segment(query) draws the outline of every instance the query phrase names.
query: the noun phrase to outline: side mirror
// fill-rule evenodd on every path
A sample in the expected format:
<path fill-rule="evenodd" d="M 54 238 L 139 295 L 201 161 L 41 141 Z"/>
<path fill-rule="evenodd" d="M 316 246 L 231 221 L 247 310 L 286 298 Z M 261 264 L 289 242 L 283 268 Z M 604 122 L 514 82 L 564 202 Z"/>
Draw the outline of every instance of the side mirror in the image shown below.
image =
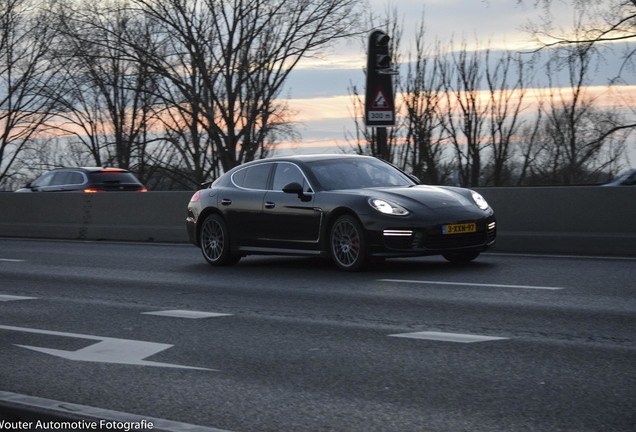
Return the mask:
<path fill-rule="evenodd" d="M 301 201 L 308 201 L 312 198 L 304 194 L 304 191 L 302 185 L 296 182 L 293 182 L 286 185 L 282 189 L 284 193 L 296 194 Z"/>

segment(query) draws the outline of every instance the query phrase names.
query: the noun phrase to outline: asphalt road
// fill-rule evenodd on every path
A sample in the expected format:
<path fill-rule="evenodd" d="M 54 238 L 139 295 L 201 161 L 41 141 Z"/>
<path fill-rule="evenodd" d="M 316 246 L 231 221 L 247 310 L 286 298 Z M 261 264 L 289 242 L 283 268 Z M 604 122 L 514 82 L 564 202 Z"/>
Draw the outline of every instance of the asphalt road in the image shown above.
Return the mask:
<path fill-rule="evenodd" d="M 635 431 L 636 416 L 636 259 L 615 259 L 485 254 L 469 266 L 452 266 L 440 258 L 392 260 L 360 274 L 339 273 L 328 261 L 303 258 L 251 257 L 230 268 L 210 268 L 194 246 L 0 239 L 0 397 L 8 394 L 61 402 L 69 409 L 79 405 L 98 409 L 97 413 L 131 413 L 145 419 L 165 419 L 179 423 L 238 432 L 262 431 L 453 431 Z"/>

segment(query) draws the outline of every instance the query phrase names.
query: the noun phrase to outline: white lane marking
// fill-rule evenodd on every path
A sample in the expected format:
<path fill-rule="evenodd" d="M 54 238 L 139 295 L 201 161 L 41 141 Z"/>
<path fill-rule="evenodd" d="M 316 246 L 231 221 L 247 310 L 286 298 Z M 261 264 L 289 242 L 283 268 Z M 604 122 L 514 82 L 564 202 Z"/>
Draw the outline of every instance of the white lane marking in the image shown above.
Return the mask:
<path fill-rule="evenodd" d="M 8 259 L 0 258 L 0 261 L 5 262 L 23 262 L 26 260 L 18 259 Z"/>
<path fill-rule="evenodd" d="M 463 343 L 469 343 L 502 340 L 508 339 L 509 338 L 467 334 L 424 331 L 418 332 L 388 335 L 392 337 L 408 338 L 419 339 Z"/>
<path fill-rule="evenodd" d="M 37 297 L 13 296 L 15 295 L 0 295 L 0 301 L 11 301 L 26 300 L 37 299 Z"/>
<path fill-rule="evenodd" d="M 165 311 L 144 312 L 141 314 L 161 316 L 193 319 L 208 318 L 226 316 L 231 316 L 231 314 L 208 312 L 199 311 L 183 310 L 163 310 Z"/>
<path fill-rule="evenodd" d="M 613 256 L 591 255 L 574 255 L 560 254 L 520 253 L 509 253 L 501 252 L 497 253 L 493 252 L 488 252 L 483 255 L 519 257 L 546 258 L 565 259 L 588 260 L 625 260 L 632 261 L 636 260 L 636 257 L 622 256 Z"/>
<path fill-rule="evenodd" d="M 130 430 L 151 430 L 159 432 L 231 432 L 227 430 L 179 422 L 158 418 L 142 416 L 123 412 L 110 410 L 37 397 L 24 395 L 0 390 L 0 401 L 16 409 L 22 409 L 26 408 L 66 419 L 67 417 L 72 426 L 78 426 L 84 425 L 81 430 L 93 429 L 97 430 L 116 429 L 124 429 L 119 424 L 132 426 L 137 424 L 149 426 L 152 422 L 152 427 L 131 428 Z M 96 427 L 92 425 L 88 422 L 97 422 Z M 81 419 L 86 419 L 82 424 Z M 99 423 L 103 421 L 103 426 Z"/>
<path fill-rule="evenodd" d="M 46 330 L 0 325 L 0 329 L 23 332 L 68 337 L 82 339 L 97 340 L 97 343 L 75 351 L 71 351 L 15 344 L 20 347 L 70 360 L 131 365 L 203 370 L 216 371 L 211 369 L 148 361 L 143 359 L 172 347 L 174 345 L 134 340 L 122 339 Z"/>
<path fill-rule="evenodd" d="M 471 283 L 463 282 L 451 282 L 437 281 L 415 280 L 389 279 L 378 279 L 379 282 L 394 282 L 401 283 L 424 284 L 450 285 L 457 286 L 491 287 L 498 288 L 526 289 L 549 290 L 561 290 L 565 288 L 559 287 L 536 286 L 528 285 L 518 285 L 496 284 Z"/>

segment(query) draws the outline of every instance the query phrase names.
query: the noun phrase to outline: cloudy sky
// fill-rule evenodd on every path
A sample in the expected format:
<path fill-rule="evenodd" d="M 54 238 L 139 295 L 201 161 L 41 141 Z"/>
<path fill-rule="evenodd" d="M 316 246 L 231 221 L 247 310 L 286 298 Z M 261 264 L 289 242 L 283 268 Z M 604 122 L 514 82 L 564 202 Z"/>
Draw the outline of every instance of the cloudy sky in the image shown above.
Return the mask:
<path fill-rule="evenodd" d="M 331 150 L 347 146 L 345 135 L 354 131 L 352 116 L 352 103 L 348 93 L 349 86 L 355 85 L 363 92 L 365 77 L 362 69 L 366 63 L 364 41 L 350 41 L 338 45 L 324 55 L 322 59 L 305 61 L 291 76 L 283 96 L 289 97 L 289 105 L 297 114 L 295 120 L 299 122 L 297 130 L 302 136 L 298 142 L 289 146 L 282 146 L 279 152 L 312 153 Z M 427 36 L 433 43 L 436 39 L 445 44 L 450 41 L 472 43 L 477 41 L 482 48 L 519 50 L 531 48 L 531 36 L 523 29 L 526 24 L 540 20 L 542 12 L 533 7 L 534 0 L 527 0 L 520 6 L 513 0 L 368 0 L 374 15 L 385 16 L 388 9 L 396 9 L 403 29 L 401 48 L 406 54 L 414 40 L 415 31 L 423 17 Z M 552 9 L 555 28 L 562 30 L 561 34 L 572 27 L 573 12 L 568 2 L 554 1 Z M 600 81 L 605 81 L 608 77 L 600 77 Z"/>

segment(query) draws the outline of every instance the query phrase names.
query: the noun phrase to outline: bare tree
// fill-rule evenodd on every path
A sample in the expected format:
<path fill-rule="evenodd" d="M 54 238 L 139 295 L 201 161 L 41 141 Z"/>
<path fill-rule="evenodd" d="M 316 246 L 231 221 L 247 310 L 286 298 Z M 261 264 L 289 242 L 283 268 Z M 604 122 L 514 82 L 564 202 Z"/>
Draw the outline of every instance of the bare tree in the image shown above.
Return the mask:
<path fill-rule="evenodd" d="M 479 51 L 469 51 L 465 43 L 460 51 L 449 54 L 450 59 L 440 60 L 440 72 L 444 82 L 445 102 L 446 113 L 442 118 L 442 124 L 448 139 L 455 149 L 455 162 L 457 167 L 459 183 L 463 186 L 480 186 L 483 165 L 482 153 L 487 144 L 484 135 L 485 121 L 489 109 L 487 100 L 482 99 L 480 91 L 483 79 L 483 63 L 480 57 Z"/>
<path fill-rule="evenodd" d="M 597 108 L 594 98 L 587 93 L 594 55 L 593 43 L 580 43 L 561 48 L 569 51 L 562 57 L 556 57 L 549 63 L 547 72 L 550 82 L 548 99 L 544 106 L 544 116 L 542 126 L 543 140 L 547 143 L 543 147 L 541 165 L 536 165 L 538 171 L 547 182 L 554 184 L 576 184 L 594 181 L 608 168 L 615 166 L 622 151 L 627 134 L 619 134 L 620 131 L 629 132 L 629 127 L 624 126 L 622 116 L 614 109 L 607 108 L 601 109 Z M 556 82 L 560 68 L 567 69 L 568 86 Z"/>
<path fill-rule="evenodd" d="M 240 163 L 267 155 L 278 134 L 289 131 L 290 118 L 287 108 L 278 101 L 281 89 L 290 72 L 302 58 L 316 54 L 336 39 L 350 36 L 356 32 L 358 0 L 167 0 L 161 1 L 133 0 L 136 9 L 155 29 L 154 44 L 166 50 L 160 53 L 146 53 L 141 60 L 164 80 L 164 86 L 170 87 L 169 99 L 164 100 L 165 104 L 180 112 L 171 117 L 171 122 L 190 137 L 201 137 L 197 142 L 185 142 L 185 135 L 174 132 L 173 139 L 181 146 L 180 151 L 201 180 L 211 170 L 210 165 L 218 161 L 222 170 L 227 170 Z M 129 38 L 130 54 L 144 52 Z"/>
<path fill-rule="evenodd" d="M 444 96 L 444 83 L 441 77 L 439 60 L 442 56 L 437 45 L 436 53 L 429 53 L 426 46 L 426 34 L 423 18 L 419 26 L 415 42 L 415 59 L 409 62 L 407 75 L 403 83 L 404 93 L 405 122 L 407 130 L 405 148 L 401 156 L 404 160 L 404 164 L 409 166 L 413 174 L 425 183 L 430 184 L 442 184 L 447 181 L 451 170 L 449 162 L 446 158 L 441 115 L 443 111 L 442 105 Z"/>
<path fill-rule="evenodd" d="M 515 155 L 516 142 L 518 142 L 521 128 L 524 122 L 521 117 L 525 108 L 524 101 L 527 91 L 527 85 L 525 73 L 529 67 L 518 54 L 514 59 L 511 53 L 505 53 L 494 61 L 494 66 L 491 61 L 491 51 L 487 50 L 485 54 L 486 69 L 486 79 L 489 96 L 489 127 L 490 137 L 489 141 L 490 155 L 490 160 L 488 164 L 490 169 L 489 178 L 484 183 L 499 186 L 513 183 L 513 159 Z"/>
<path fill-rule="evenodd" d="M 140 22 L 125 6 L 125 2 L 119 0 L 96 2 L 57 2 L 51 12 L 58 20 L 62 31 L 56 45 L 55 61 L 65 73 L 56 85 L 50 88 L 48 96 L 57 103 L 57 122 L 53 124 L 60 132 L 75 139 L 69 139 L 69 146 L 81 146 L 88 152 L 93 164 L 116 166 L 136 171 L 142 181 L 146 181 L 152 174 L 149 152 L 150 130 L 154 121 L 153 107 L 158 103 L 155 94 L 156 80 L 145 64 L 133 61 L 123 55 L 121 49 L 132 28 L 140 45 L 147 41 Z"/>
<path fill-rule="evenodd" d="M 519 154 L 518 159 L 513 164 L 515 171 L 515 180 L 510 184 L 518 186 L 531 184 L 536 172 L 535 168 L 538 164 L 543 152 L 550 144 L 541 141 L 541 126 L 543 123 L 543 103 L 540 99 L 535 106 L 535 115 L 532 120 L 524 124 L 520 129 L 520 134 L 523 138 L 516 147 Z"/>
<path fill-rule="evenodd" d="M 0 185 L 8 184 L 12 178 L 21 174 L 14 168 L 22 150 L 41 133 L 51 114 L 51 101 L 41 96 L 41 90 L 55 75 L 50 63 L 49 51 L 54 29 L 50 26 L 46 16 L 37 9 L 37 2 L 25 0 L 0 1 Z"/>
<path fill-rule="evenodd" d="M 352 104 L 352 111 L 351 116 L 354 123 L 354 133 L 348 132 L 344 135 L 349 145 L 357 154 L 364 155 L 371 155 L 375 140 L 374 132 L 374 128 L 367 128 L 365 122 L 365 102 L 364 97 L 356 85 L 350 85 L 348 89 Z"/>
<path fill-rule="evenodd" d="M 539 44 L 540 49 L 554 47 L 559 48 L 588 46 L 596 49 L 615 50 L 619 45 L 608 42 L 633 42 L 636 38 L 636 0 L 570 0 L 576 19 L 573 30 L 554 29 L 551 13 L 551 6 L 554 0 L 534 0 L 534 4 L 543 6 L 545 12 L 542 22 L 530 24 L 527 28 L 528 32 L 534 36 Z M 610 82 L 612 84 L 629 84 L 627 77 L 633 77 L 636 69 L 636 50 L 633 43 L 623 45 L 625 49 L 622 65 Z M 631 106 L 626 107 L 632 110 L 632 117 L 623 119 L 623 124 L 618 124 L 608 131 L 609 135 L 618 133 L 618 136 L 613 138 L 619 141 L 623 140 L 621 134 L 636 129 L 634 118 L 636 114 Z M 576 64 L 579 51 L 575 48 L 568 51 L 572 56 L 571 61 Z M 516 0 L 521 4 L 525 0 Z"/>
<path fill-rule="evenodd" d="M 583 30 L 583 32 L 577 32 L 573 35 L 567 35 L 561 30 L 554 31 L 550 9 L 553 0 L 534 0 L 534 5 L 544 5 L 544 14 L 543 21 L 529 26 L 528 30 L 534 35 L 540 44 L 547 47 L 561 45 L 577 44 L 583 42 L 594 44 L 600 43 L 632 40 L 636 38 L 636 0 L 607 0 L 603 1 L 593 0 L 570 0 L 573 8 L 577 14 L 577 23 L 576 27 Z M 633 49 L 629 55 L 634 56 Z M 517 0 L 520 4 L 525 0 Z"/>

